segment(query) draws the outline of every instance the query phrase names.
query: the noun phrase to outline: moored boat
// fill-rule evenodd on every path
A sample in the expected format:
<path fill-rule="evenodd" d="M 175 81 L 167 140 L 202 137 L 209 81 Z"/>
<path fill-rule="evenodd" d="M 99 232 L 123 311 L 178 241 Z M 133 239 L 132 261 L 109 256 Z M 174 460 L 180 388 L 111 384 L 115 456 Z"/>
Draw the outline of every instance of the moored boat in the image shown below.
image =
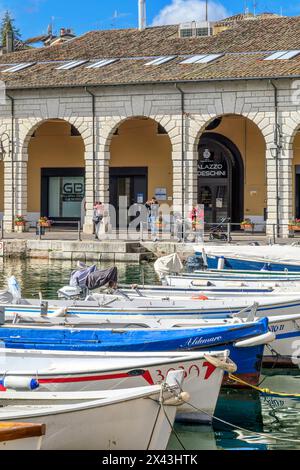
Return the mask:
<path fill-rule="evenodd" d="M 204 264 L 210 269 L 217 269 L 222 266 L 223 269 L 243 270 L 262 271 L 271 272 L 275 271 L 280 272 L 300 273 L 300 248 L 297 246 L 283 245 L 261 246 L 245 246 L 239 245 L 221 246 L 207 246 L 201 245 L 195 247 L 195 254 L 203 259 Z"/>
<path fill-rule="evenodd" d="M 161 383 L 166 378 L 169 371 L 180 369 L 184 371 L 184 390 L 190 394 L 190 404 L 184 403 L 178 408 L 178 418 L 200 422 L 210 422 L 214 412 L 225 370 L 235 373 L 236 367 L 229 358 L 229 354 L 227 350 L 213 353 L 206 352 L 131 353 L 81 352 L 47 351 L 7 349 L 1 349 L 0 354 L 0 376 L 2 377 L 0 391 L 5 392 L 11 389 L 29 389 L 32 377 L 38 382 L 37 392 L 96 391 L 136 387 Z"/>
<path fill-rule="evenodd" d="M 206 350 L 217 351 L 229 349 L 231 359 L 237 366 L 237 374 L 252 383 L 258 383 L 260 374 L 264 345 L 273 340 L 276 336 L 268 331 L 268 320 L 264 318 L 257 321 L 243 323 L 239 322 L 220 325 L 212 327 L 208 324 L 204 325 L 200 328 L 172 328 L 168 329 L 158 328 L 154 329 L 136 328 L 112 329 L 81 328 L 73 326 L 72 329 L 56 326 L 29 326 L 7 325 L 0 328 L 0 339 L 4 348 L 85 351 L 122 351 L 126 352 L 177 351 L 200 351 Z"/>
<path fill-rule="evenodd" d="M 34 392 L 8 392 L 1 397 L 0 420 L 6 423 L 18 420 L 24 422 L 43 422 L 46 426 L 46 433 L 42 442 L 41 450 L 165 450 L 169 440 L 176 414 L 177 406 L 185 399 L 189 399 L 188 394 L 181 392 L 184 371 L 174 371 L 169 373 L 165 383 L 158 385 L 128 389 L 98 392 L 84 392 L 58 393 L 42 392 L 38 394 Z"/>
<path fill-rule="evenodd" d="M 208 316 L 200 320 L 181 318 L 167 319 L 163 317 L 151 318 L 145 316 L 133 317 L 124 315 L 120 316 L 94 317 L 90 319 L 83 317 L 66 316 L 65 318 L 47 317 L 32 317 L 23 315 L 18 318 L 18 324 L 22 324 L 36 326 L 40 324 L 46 326 L 66 326 L 69 328 L 98 328 L 102 329 L 147 328 L 153 329 L 188 328 L 210 328 L 233 324 L 248 322 L 256 318 L 258 305 L 254 304 L 251 309 L 246 309 L 235 316 L 231 318 L 215 319 Z M 300 313 L 291 315 L 275 315 L 268 318 L 269 331 L 274 335 L 274 341 L 270 344 L 266 344 L 263 356 L 263 365 L 267 367 L 298 367 L 300 360 L 300 351 L 297 347 L 300 336 Z"/>

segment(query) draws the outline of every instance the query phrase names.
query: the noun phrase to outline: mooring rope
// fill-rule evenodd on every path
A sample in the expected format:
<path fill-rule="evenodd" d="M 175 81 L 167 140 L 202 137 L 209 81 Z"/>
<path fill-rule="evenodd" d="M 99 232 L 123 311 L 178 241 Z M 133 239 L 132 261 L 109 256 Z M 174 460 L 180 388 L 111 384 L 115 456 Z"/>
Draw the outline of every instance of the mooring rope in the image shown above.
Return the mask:
<path fill-rule="evenodd" d="M 260 386 L 256 386 L 249 383 L 232 374 L 228 374 L 228 377 L 232 380 L 242 385 L 248 386 L 249 387 L 265 395 L 265 394 L 288 398 L 300 398 L 300 394 L 293 394 L 281 392 L 276 392 L 271 390 L 267 388 L 261 388 Z"/>
<path fill-rule="evenodd" d="M 300 445 L 300 440 L 295 440 L 287 438 L 283 438 L 275 436 L 269 433 L 263 433 L 255 431 L 250 430 L 237 425 L 235 425 L 227 421 L 210 414 L 205 411 L 195 407 L 192 403 L 188 402 L 186 403 L 189 405 L 197 411 L 198 411 L 206 415 L 212 419 L 214 419 L 233 428 L 237 429 L 244 432 L 257 435 L 263 437 L 286 442 L 299 443 Z"/>

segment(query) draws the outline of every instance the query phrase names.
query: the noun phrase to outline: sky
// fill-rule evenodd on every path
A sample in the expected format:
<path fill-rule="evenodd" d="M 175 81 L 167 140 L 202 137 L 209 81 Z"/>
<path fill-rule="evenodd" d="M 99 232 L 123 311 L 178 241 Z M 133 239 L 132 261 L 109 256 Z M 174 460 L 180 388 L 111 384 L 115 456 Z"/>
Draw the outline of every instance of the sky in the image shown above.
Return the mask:
<path fill-rule="evenodd" d="M 24 0 L 0 0 L 0 15 L 7 9 L 11 12 L 16 21 L 16 25 L 20 30 L 23 39 L 45 33 L 49 24 L 52 23 L 56 33 L 61 27 L 72 28 L 77 35 L 82 34 L 87 31 L 98 29 L 125 28 L 137 26 L 138 0 Z M 201 0 L 146 0 L 147 10 L 147 25 L 173 24 L 188 21 L 204 19 L 205 1 Z M 289 1 L 281 0 L 209 0 L 209 16 L 211 20 L 221 19 L 227 16 L 245 11 L 246 6 L 252 13 L 256 2 L 256 13 L 269 11 L 285 15 L 300 15 L 300 0 Z"/>

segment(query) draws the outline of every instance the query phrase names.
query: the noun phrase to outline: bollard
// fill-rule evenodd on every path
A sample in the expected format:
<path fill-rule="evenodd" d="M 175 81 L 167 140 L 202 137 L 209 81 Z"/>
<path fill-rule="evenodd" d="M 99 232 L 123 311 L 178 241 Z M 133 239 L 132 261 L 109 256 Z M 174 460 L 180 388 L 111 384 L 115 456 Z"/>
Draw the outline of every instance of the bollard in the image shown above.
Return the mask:
<path fill-rule="evenodd" d="M 230 244 L 231 238 L 231 224 L 229 221 L 227 224 L 227 243 Z"/>
<path fill-rule="evenodd" d="M 81 236 L 81 223 L 82 222 L 78 221 L 78 241 L 82 241 Z"/>

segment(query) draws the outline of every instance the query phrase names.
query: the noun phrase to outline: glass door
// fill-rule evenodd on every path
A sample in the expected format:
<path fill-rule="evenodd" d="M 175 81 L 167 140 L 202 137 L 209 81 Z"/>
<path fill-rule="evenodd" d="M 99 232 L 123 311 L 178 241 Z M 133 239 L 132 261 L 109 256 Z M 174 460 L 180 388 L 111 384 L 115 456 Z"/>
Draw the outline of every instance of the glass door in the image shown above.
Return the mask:
<path fill-rule="evenodd" d="M 76 220 L 81 218 L 82 203 L 85 193 L 85 182 L 83 176 L 55 176 L 49 177 L 48 184 L 48 217 L 51 219 L 71 219 Z"/>
<path fill-rule="evenodd" d="M 205 222 L 209 224 L 214 222 L 214 217 L 213 208 L 214 204 L 213 201 L 213 188 L 210 186 L 199 187 L 199 198 L 198 200 L 199 204 L 204 205 L 204 212 Z"/>
<path fill-rule="evenodd" d="M 218 223 L 221 219 L 229 217 L 228 191 L 228 187 L 225 185 L 218 185 L 214 187 L 214 221 Z"/>

